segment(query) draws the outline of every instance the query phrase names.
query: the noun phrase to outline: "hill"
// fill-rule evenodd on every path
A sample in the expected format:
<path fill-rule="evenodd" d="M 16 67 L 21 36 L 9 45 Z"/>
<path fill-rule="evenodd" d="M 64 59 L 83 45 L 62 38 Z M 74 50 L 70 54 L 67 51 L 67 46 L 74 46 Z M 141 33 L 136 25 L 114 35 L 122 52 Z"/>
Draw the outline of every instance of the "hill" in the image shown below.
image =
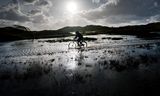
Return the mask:
<path fill-rule="evenodd" d="M 135 35 L 141 37 L 146 37 L 159 36 L 160 28 L 160 22 L 154 22 L 156 23 L 152 23 L 144 25 L 135 25 L 131 26 L 115 27 L 109 27 L 97 25 L 88 25 L 84 27 L 79 26 L 69 27 L 71 26 L 66 27 L 56 30 L 50 30 L 34 31 L 30 31 L 29 28 L 22 26 L 16 25 L 9 27 L 0 28 L 0 41 L 9 41 L 16 40 L 29 39 L 42 38 L 46 38 L 63 37 L 70 36 L 72 35 L 71 32 L 80 31 L 82 34 L 87 35 L 104 34 L 112 34 L 129 35 Z"/>
<path fill-rule="evenodd" d="M 8 27 L 0 28 L 0 41 L 9 41 L 16 40 L 27 39 L 31 39 L 33 36 L 33 34 L 30 30 L 29 32 L 29 28 L 23 26 L 15 25 L 14 26 Z"/>

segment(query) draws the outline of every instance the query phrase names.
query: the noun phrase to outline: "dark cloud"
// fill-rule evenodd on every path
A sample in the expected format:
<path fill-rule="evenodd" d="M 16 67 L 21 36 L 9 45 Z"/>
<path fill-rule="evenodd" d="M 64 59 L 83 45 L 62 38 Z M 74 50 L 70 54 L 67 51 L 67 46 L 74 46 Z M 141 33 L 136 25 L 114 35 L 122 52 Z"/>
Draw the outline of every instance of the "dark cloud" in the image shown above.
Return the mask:
<path fill-rule="evenodd" d="M 23 0 L 28 3 L 32 3 L 37 0 Z"/>
<path fill-rule="evenodd" d="M 21 13 L 17 10 L 13 9 L 10 10 L 1 12 L 0 13 L 0 19 L 7 20 L 17 21 L 22 22 L 29 21 L 29 18 Z"/>
<path fill-rule="evenodd" d="M 43 11 L 47 11 L 43 9 L 45 8 L 45 7 L 50 4 L 50 2 L 46 0 L 25 0 L 21 1 L 15 0 L 10 0 L 12 1 L 8 2 L 8 4 L 4 6 L 0 6 L 1 7 L 0 12 L 0 19 L 1 21 L 8 20 L 18 22 L 30 22 L 34 23 L 38 22 L 41 23 L 46 20 L 43 19 L 46 17 L 45 14 L 42 14 Z M 25 2 L 34 4 L 30 6 L 31 5 L 25 5 L 30 7 L 32 7 L 27 9 L 31 11 L 25 12 L 23 12 L 23 8 L 22 10 L 21 6 L 24 7 L 21 5 L 20 4 L 26 3 Z M 32 3 L 33 2 L 35 3 Z"/>
<path fill-rule="evenodd" d="M 48 0 L 40 0 L 36 2 L 35 5 L 38 6 L 46 6 L 51 4 L 52 3 Z"/>
<path fill-rule="evenodd" d="M 159 3 L 160 5 L 160 0 L 108 0 L 108 2 L 102 5 L 98 8 L 92 10 L 86 11 L 87 12 L 81 14 L 81 16 L 88 19 L 88 20 L 95 21 L 100 19 L 104 19 L 108 22 L 113 23 L 117 23 L 122 22 L 120 23 L 128 22 L 134 20 L 139 20 L 143 18 L 144 19 L 150 18 L 152 16 L 159 15 L 160 13 L 160 8 Z"/>
<path fill-rule="evenodd" d="M 34 9 L 30 11 L 29 14 L 34 15 L 41 14 L 42 12 L 42 11 L 38 9 Z"/>
<path fill-rule="evenodd" d="M 17 0 L 12 0 L 11 2 L 6 5 L 1 7 L 0 12 L 0 19 L 3 20 L 8 20 L 22 22 L 29 21 L 29 18 L 20 11 L 19 5 Z"/>

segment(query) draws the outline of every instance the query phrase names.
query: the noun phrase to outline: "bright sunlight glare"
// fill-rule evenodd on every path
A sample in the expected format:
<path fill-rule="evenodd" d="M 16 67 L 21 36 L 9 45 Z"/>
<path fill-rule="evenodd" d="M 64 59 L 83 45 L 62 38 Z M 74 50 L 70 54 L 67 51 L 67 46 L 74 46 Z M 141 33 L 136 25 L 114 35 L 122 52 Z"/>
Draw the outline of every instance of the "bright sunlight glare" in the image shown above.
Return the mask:
<path fill-rule="evenodd" d="M 67 7 L 67 11 L 72 14 L 76 14 L 78 10 L 77 5 L 75 2 L 68 2 L 66 6 Z"/>

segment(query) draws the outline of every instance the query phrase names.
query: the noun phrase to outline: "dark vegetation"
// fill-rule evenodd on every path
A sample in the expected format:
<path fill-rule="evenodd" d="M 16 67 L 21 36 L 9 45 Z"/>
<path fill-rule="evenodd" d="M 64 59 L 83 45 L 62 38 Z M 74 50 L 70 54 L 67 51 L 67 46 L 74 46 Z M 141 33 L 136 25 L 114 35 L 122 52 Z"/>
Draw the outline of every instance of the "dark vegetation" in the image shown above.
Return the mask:
<path fill-rule="evenodd" d="M 128 35 L 136 35 L 137 37 L 146 38 L 151 38 L 159 36 L 160 28 L 160 22 L 154 22 L 156 23 L 152 23 L 145 25 L 136 25 L 132 26 L 114 27 L 110 27 L 95 25 L 90 25 L 83 27 L 78 26 L 76 27 L 66 27 L 56 30 L 51 30 L 35 31 L 31 31 L 27 28 L 22 26 L 15 25 L 11 27 L 8 27 L 0 28 L 0 34 L 1 32 L 0 39 L 1 37 L 0 41 L 9 41 L 14 40 L 31 39 L 46 38 L 63 37 L 71 36 L 72 35 L 71 32 L 80 31 L 82 34 L 87 35 L 105 34 L 111 34 Z"/>
<path fill-rule="evenodd" d="M 22 26 L 18 26 L 16 25 L 12 27 L 8 27 L 0 28 L 0 35 L 1 33 L 0 37 L 0 41 L 9 41 L 13 40 L 28 39 L 33 37 L 33 36 L 32 32 L 27 28 Z"/>
<path fill-rule="evenodd" d="M 52 39 L 54 40 L 41 40 L 38 42 L 46 42 L 51 43 L 60 42 L 64 42 L 73 41 L 73 39 L 62 39 L 56 40 Z M 96 41 L 97 39 L 98 38 L 93 38 L 85 37 L 84 40 L 87 41 Z"/>

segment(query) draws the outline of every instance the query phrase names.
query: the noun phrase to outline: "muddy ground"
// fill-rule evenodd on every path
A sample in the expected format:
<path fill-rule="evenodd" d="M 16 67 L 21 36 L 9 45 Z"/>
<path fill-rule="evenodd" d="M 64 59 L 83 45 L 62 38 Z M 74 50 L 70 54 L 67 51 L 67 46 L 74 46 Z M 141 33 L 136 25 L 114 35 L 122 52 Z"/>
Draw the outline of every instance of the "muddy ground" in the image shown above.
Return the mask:
<path fill-rule="evenodd" d="M 160 88 L 160 62 L 159 58 L 160 54 L 160 39 L 152 40 L 147 40 L 138 38 L 134 36 L 120 35 L 91 35 L 85 37 L 93 39 L 87 40 L 88 48 L 75 48 L 69 49 L 68 46 L 69 43 L 73 37 L 46 39 L 26 40 L 1 43 L 0 46 L 0 96 L 147 96 L 145 95 L 155 96 L 156 94 L 160 94 L 158 89 Z"/>

